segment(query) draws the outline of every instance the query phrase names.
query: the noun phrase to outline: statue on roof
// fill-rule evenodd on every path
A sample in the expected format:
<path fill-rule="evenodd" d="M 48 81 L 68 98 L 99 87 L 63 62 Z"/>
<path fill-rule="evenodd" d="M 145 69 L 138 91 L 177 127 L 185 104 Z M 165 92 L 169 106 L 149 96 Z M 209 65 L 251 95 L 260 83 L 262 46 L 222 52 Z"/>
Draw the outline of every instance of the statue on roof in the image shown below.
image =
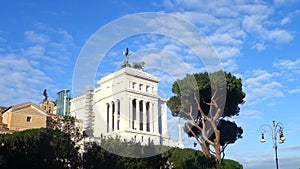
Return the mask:
<path fill-rule="evenodd" d="M 143 70 L 144 68 L 145 62 L 141 61 L 143 62 L 134 62 L 132 63 L 132 67 L 136 69 Z"/>
<path fill-rule="evenodd" d="M 131 67 L 129 63 L 129 50 L 127 47 L 125 51 L 123 51 L 123 55 L 125 56 L 125 60 L 122 66 L 123 67 Z"/>
<path fill-rule="evenodd" d="M 47 90 L 45 88 L 43 92 L 44 97 L 45 97 L 43 101 L 46 101 L 48 99 Z"/>
<path fill-rule="evenodd" d="M 121 67 L 123 68 L 127 67 L 131 67 L 136 69 L 143 70 L 144 68 L 145 62 L 141 61 L 143 62 L 132 62 L 132 66 L 130 63 L 129 65 L 129 54 L 130 56 L 129 51 L 129 50 L 127 47 L 125 51 L 123 51 L 123 56 L 124 54 L 125 58 L 124 62 Z"/>

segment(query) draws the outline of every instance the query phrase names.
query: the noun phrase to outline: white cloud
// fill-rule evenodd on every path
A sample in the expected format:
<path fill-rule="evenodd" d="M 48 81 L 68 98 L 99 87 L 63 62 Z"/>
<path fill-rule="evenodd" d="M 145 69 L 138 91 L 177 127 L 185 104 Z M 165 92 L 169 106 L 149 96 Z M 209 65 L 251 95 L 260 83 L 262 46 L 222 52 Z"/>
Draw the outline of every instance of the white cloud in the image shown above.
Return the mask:
<path fill-rule="evenodd" d="M 238 56 L 236 55 L 240 54 L 240 49 L 238 47 L 230 46 L 220 46 L 216 47 L 217 52 L 219 57 L 222 59 L 228 59 L 233 57 L 234 56 Z"/>
<path fill-rule="evenodd" d="M 285 25 L 291 22 L 291 21 L 290 17 L 285 17 L 281 20 L 280 24 L 283 25 Z"/>
<path fill-rule="evenodd" d="M 300 89 L 293 89 L 289 90 L 285 90 L 290 94 L 300 93 Z"/>
<path fill-rule="evenodd" d="M 179 17 L 187 20 L 192 22 L 194 24 L 199 25 L 199 29 L 205 32 L 211 32 L 211 30 L 216 28 L 216 26 L 220 26 L 224 24 L 221 19 L 216 18 L 216 17 L 209 13 L 198 11 L 185 11 L 183 12 L 176 12 L 175 15 Z"/>
<path fill-rule="evenodd" d="M 145 54 L 139 53 L 140 56 L 142 56 L 140 60 L 141 60 L 147 63 L 146 67 L 154 68 L 158 70 L 160 69 L 161 71 L 169 73 L 173 78 L 174 79 L 182 78 L 182 77 L 188 73 L 191 73 L 191 69 L 190 69 L 188 64 L 185 63 L 182 59 L 175 55 L 171 54 L 165 50 L 164 50 L 157 53 L 153 53 Z"/>
<path fill-rule="evenodd" d="M 252 32 L 260 32 L 264 30 L 263 26 L 262 25 L 262 21 L 264 19 L 260 17 L 262 16 L 256 15 L 253 15 L 249 16 L 245 16 L 242 23 L 243 27 L 246 31 L 251 33 Z"/>
<path fill-rule="evenodd" d="M 280 73 L 280 74 L 285 75 L 281 77 L 286 81 L 293 82 L 294 82 L 298 81 L 299 78 L 298 77 L 300 73 L 300 59 L 293 60 L 285 59 L 278 59 L 273 62 L 273 67 L 279 69 Z M 290 93 L 294 93 L 296 92 L 293 88 L 293 90 L 288 90 L 286 91 Z"/>
<path fill-rule="evenodd" d="M 271 30 L 266 33 L 265 36 L 266 34 L 266 39 L 270 41 L 273 41 L 277 43 L 286 43 L 291 41 L 292 39 L 293 41 L 293 36 L 288 32 L 286 30 L 278 29 L 274 29 L 276 30 Z"/>
<path fill-rule="evenodd" d="M 289 43 L 294 39 L 293 35 L 284 28 L 282 26 L 290 22 L 292 15 L 289 15 L 281 20 L 281 24 L 278 24 L 278 21 L 272 19 L 275 14 L 276 16 L 276 7 L 267 2 L 259 1 L 252 2 L 250 3 L 246 1 L 201 1 L 201 3 L 195 0 L 164 0 L 164 7 L 168 9 L 168 11 L 174 11 L 174 15 L 181 17 L 190 21 L 197 26 L 200 30 L 204 32 L 211 42 L 225 65 L 225 68 L 229 63 L 233 65 L 226 68 L 229 70 L 237 70 L 237 64 L 232 62 L 236 60 L 233 58 L 239 55 L 243 46 L 246 42 L 252 44 L 252 48 L 258 51 L 262 51 L 270 47 L 275 43 Z M 280 4 L 278 1 L 276 4 Z M 295 13 L 292 10 L 291 13 Z"/>
<path fill-rule="evenodd" d="M 253 70 L 255 71 L 250 71 L 246 72 L 244 82 L 245 86 L 244 87 L 247 94 L 246 97 L 246 104 L 254 104 L 270 98 L 284 96 L 282 88 L 282 84 L 279 82 L 274 78 L 280 75 L 277 73 L 270 73 L 264 70 Z"/>
<path fill-rule="evenodd" d="M 259 50 L 257 51 L 262 51 L 266 48 L 265 43 L 261 42 L 263 43 L 259 42 L 255 44 L 251 47 L 254 49 Z"/>
<path fill-rule="evenodd" d="M 280 69 L 291 70 L 299 70 L 300 68 L 300 59 L 295 60 L 295 61 L 284 59 L 279 59 L 281 60 L 276 60 L 273 64 L 274 67 L 276 67 Z"/>
<path fill-rule="evenodd" d="M 264 26 L 266 21 L 262 16 L 258 15 L 253 15 L 251 16 L 246 16 L 243 21 L 243 26 L 247 32 L 252 33 L 258 34 L 261 39 L 265 41 L 266 40 L 270 42 L 283 43 L 287 43 L 294 39 L 293 38 L 293 37 L 290 33 L 283 29 L 278 28 L 274 29 L 268 29 L 267 26 Z"/>
<path fill-rule="evenodd" d="M 12 54 L 8 55 L 1 55 L 2 60 L 0 63 L 0 74 L 1 78 L 0 85 L 1 94 L 6 97 L 0 97 L 0 102 L 6 106 L 9 106 L 13 104 L 21 103 L 26 101 L 30 101 L 37 102 L 41 101 L 43 87 L 51 87 L 50 83 L 51 83 L 52 79 L 50 78 L 43 72 L 32 65 L 29 60 L 17 56 Z"/>
<path fill-rule="evenodd" d="M 238 65 L 236 63 L 234 59 L 228 59 L 223 62 L 222 63 L 224 70 L 228 72 L 232 72 L 237 70 L 238 69 Z"/>
<path fill-rule="evenodd" d="M 276 106 L 276 103 L 272 102 L 265 105 L 269 106 L 267 107 L 272 107 Z"/>
<path fill-rule="evenodd" d="M 292 4 L 299 1 L 297 0 L 274 0 L 273 3 L 278 7 L 285 5 L 294 5 Z"/>
<path fill-rule="evenodd" d="M 246 119 L 257 119 L 261 118 L 260 113 L 261 115 L 261 112 L 257 110 L 247 109 L 245 110 L 244 110 L 241 112 L 239 117 Z"/>
<path fill-rule="evenodd" d="M 1 55 L 0 72 L 1 79 L 0 84 L 0 90 L 5 97 L 1 97 L 0 101 L 2 105 L 8 106 L 25 102 L 30 101 L 38 103 L 43 99 L 42 92 L 46 87 L 48 90 L 48 94 L 55 94 L 53 99 L 55 99 L 57 90 L 59 90 L 59 86 L 65 85 L 71 81 L 65 79 L 71 79 L 72 73 L 71 69 L 68 76 L 66 71 L 62 71 L 62 68 L 71 67 L 68 62 L 71 56 L 70 53 L 74 49 L 74 45 L 72 37 L 68 32 L 62 29 L 55 29 L 51 28 L 44 24 L 41 30 L 39 26 L 35 29 L 24 32 L 24 42 L 18 42 L 23 44 L 22 48 L 18 48 L 11 50 L 3 51 Z M 64 79 L 62 84 L 60 79 Z M 70 78 L 66 77 L 70 76 Z"/>
<path fill-rule="evenodd" d="M 49 40 L 49 37 L 43 34 L 37 33 L 33 31 L 27 31 L 24 33 L 26 40 L 30 41 L 28 42 L 37 43 L 45 43 L 49 42 L 50 38 Z"/>
<path fill-rule="evenodd" d="M 208 38 L 210 39 L 210 40 L 217 44 L 218 44 L 222 43 L 220 44 L 236 45 L 241 45 L 242 43 L 243 42 L 239 39 L 235 39 L 234 37 L 227 33 L 222 33 L 224 34 L 214 34 Z"/>

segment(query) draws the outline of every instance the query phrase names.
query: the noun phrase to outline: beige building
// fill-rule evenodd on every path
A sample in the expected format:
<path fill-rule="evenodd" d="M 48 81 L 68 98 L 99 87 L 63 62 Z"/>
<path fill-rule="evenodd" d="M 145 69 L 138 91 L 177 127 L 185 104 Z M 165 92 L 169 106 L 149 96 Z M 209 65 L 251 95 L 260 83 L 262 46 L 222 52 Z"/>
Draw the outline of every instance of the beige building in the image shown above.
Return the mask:
<path fill-rule="evenodd" d="M 0 134 L 3 133 L 4 133 L 8 132 L 7 124 L 4 124 L 2 121 L 2 116 L 3 112 L 8 108 L 6 107 L 4 107 L 0 106 Z"/>
<path fill-rule="evenodd" d="M 44 101 L 40 103 L 40 108 L 45 112 L 49 114 L 53 114 L 54 109 L 55 105 L 56 104 L 52 101 L 48 99 L 46 100 L 44 100 Z"/>
<path fill-rule="evenodd" d="M 44 128 L 46 127 L 47 119 L 48 115 L 42 110 L 38 106 L 31 102 L 27 102 L 27 103 L 15 105 L 8 108 L 3 112 L 2 117 L 2 122 L 7 125 L 7 128 L 12 131 L 20 131 L 28 129 L 37 128 Z"/>

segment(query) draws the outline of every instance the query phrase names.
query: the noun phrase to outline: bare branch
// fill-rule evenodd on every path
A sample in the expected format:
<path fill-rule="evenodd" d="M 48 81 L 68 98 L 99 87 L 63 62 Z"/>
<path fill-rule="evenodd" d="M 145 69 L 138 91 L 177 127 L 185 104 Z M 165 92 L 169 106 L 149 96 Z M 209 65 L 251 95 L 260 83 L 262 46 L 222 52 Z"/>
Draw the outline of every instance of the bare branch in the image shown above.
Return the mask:
<path fill-rule="evenodd" d="M 218 108 L 214 117 L 213 118 L 214 121 L 218 119 L 222 116 L 222 113 L 220 108 Z"/>
<path fill-rule="evenodd" d="M 203 102 L 207 105 L 211 106 L 213 104 L 211 103 L 206 102 L 204 98 L 202 97 Z"/>
<path fill-rule="evenodd" d="M 202 144 L 203 143 L 198 137 L 187 124 L 185 125 L 192 134 L 199 144 Z"/>
<path fill-rule="evenodd" d="M 214 99 L 217 94 L 217 91 L 219 90 L 215 90 L 213 96 L 212 95 L 211 99 Z"/>
<path fill-rule="evenodd" d="M 204 142 L 208 142 L 210 145 L 214 145 L 214 142 L 210 141 L 212 140 L 209 140 L 207 136 L 203 130 L 204 129 L 200 129 L 202 128 L 196 123 L 194 122 L 192 123 L 194 127 L 195 126 L 198 130 L 200 130 L 202 134 L 201 137 L 206 141 Z"/>
<path fill-rule="evenodd" d="M 192 115 L 192 110 L 193 112 L 192 108 L 192 104 L 190 102 L 190 110 L 189 114 L 190 118 L 194 121 L 194 119 Z"/>

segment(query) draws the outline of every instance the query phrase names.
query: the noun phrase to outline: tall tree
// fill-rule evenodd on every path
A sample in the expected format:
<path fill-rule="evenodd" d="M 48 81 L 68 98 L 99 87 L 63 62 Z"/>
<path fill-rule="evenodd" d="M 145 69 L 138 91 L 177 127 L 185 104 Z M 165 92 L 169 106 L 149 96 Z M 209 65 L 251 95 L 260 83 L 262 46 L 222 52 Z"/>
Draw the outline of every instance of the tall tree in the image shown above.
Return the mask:
<path fill-rule="evenodd" d="M 76 169 L 79 163 L 78 153 L 78 149 L 73 141 L 71 141 L 68 135 L 62 132 L 57 130 L 47 129 L 32 129 L 10 134 L 0 135 L 0 168 L 12 169 L 17 168 L 21 168 L 40 169 L 38 168 L 50 169 L 54 168 L 58 169 L 71 168 Z"/>
<path fill-rule="evenodd" d="M 187 75 L 183 79 L 175 81 L 171 90 L 175 95 L 168 100 L 167 104 L 174 116 L 178 116 L 186 120 L 184 127 L 185 132 L 190 136 L 194 137 L 201 147 L 203 152 L 206 156 L 211 157 L 213 152 L 216 156 L 217 163 L 221 163 L 221 154 L 225 155 L 224 151 L 227 145 L 234 143 L 237 139 L 242 138 L 243 129 L 237 126 L 234 122 L 227 120 L 230 117 L 238 115 L 240 110 L 239 105 L 244 103 L 245 94 L 242 89 L 242 83 L 240 78 L 237 78 L 230 73 L 222 71 L 211 73 L 199 73 L 191 75 Z M 214 151 L 210 150 L 212 145 Z"/>

